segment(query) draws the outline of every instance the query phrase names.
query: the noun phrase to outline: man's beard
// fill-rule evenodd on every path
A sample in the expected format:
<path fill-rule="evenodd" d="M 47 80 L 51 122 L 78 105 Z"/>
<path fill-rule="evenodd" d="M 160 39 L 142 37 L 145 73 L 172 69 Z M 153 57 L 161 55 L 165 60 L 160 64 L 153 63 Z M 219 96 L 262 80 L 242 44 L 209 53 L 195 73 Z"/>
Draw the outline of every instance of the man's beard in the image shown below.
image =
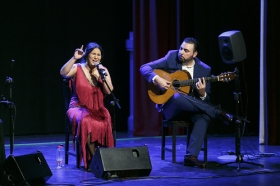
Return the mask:
<path fill-rule="evenodd" d="M 193 61 L 194 58 L 192 56 L 188 58 L 184 59 L 186 58 L 181 58 L 179 55 L 179 60 L 183 63 L 188 63 L 192 61 Z"/>

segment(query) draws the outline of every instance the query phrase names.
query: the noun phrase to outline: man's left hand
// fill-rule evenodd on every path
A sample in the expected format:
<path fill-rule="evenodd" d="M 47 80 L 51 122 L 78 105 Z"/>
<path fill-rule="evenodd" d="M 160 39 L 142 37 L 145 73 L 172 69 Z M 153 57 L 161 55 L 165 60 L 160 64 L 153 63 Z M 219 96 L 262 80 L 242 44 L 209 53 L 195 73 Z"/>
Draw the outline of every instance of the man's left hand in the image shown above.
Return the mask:
<path fill-rule="evenodd" d="M 199 97 L 204 97 L 205 95 L 206 83 L 204 78 L 199 78 L 197 83 L 196 84 L 196 88 L 198 92 L 198 94 L 201 96 Z"/>

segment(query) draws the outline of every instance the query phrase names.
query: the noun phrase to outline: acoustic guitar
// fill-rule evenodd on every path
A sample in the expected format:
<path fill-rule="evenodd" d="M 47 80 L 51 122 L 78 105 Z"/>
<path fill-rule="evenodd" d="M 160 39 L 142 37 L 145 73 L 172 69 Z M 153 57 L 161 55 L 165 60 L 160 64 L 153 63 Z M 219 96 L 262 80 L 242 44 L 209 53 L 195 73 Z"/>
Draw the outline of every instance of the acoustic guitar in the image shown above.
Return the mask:
<path fill-rule="evenodd" d="M 167 102 L 176 92 L 179 92 L 187 94 L 189 93 L 191 88 L 190 85 L 192 85 L 199 81 L 199 78 L 191 79 L 189 72 L 182 70 L 175 71 L 174 73 L 169 73 L 163 70 L 157 69 L 153 71 L 159 76 L 164 79 L 171 82 L 171 83 L 170 87 L 166 90 L 162 90 L 156 85 L 152 83 L 148 83 L 148 94 L 151 100 L 155 103 L 159 104 L 163 104 Z M 234 72 L 227 72 L 225 73 L 221 73 L 221 74 L 217 76 L 205 77 L 204 78 L 206 82 L 214 82 L 219 81 L 224 82 L 228 82 L 232 80 L 237 76 Z"/>

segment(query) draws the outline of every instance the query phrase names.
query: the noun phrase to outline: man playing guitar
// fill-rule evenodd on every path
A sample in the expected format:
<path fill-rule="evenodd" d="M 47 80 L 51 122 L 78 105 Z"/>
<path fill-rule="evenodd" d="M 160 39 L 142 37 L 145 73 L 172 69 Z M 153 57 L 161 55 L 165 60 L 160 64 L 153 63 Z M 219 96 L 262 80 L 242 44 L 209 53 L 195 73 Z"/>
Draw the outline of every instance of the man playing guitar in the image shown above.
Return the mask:
<path fill-rule="evenodd" d="M 211 76 L 211 68 L 196 57 L 198 53 L 198 41 L 193 38 L 185 38 L 180 47 L 179 50 L 172 50 L 167 53 L 165 57 L 159 59 L 145 64 L 140 67 L 140 72 L 152 86 L 148 91 L 150 98 L 157 104 L 159 111 L 163 112 L 165 119 L 170 119 L 188 115 L 188 118 L 191 119 L 194 125 L 190 139 L 190 143 L 188 149 L 188 153 L 185 157 L 185 164 L 191 166 L 205 167 L 204 163 L 198 160 L 197 158 L 199 154 L 207 128 L 211 118 L 222 118 L 226 124 L 230 123 L 234 121 L 234 117 L 230 115 L 210 104 L 210 83 L 207 78 Z M 192 82 L 189 84 L 187 92 L 181 89 L 182 79 L 176 77 L 176 75 L 172 78 L 172 74 L 180 73 L 178 71 L 183 74 Z"/>

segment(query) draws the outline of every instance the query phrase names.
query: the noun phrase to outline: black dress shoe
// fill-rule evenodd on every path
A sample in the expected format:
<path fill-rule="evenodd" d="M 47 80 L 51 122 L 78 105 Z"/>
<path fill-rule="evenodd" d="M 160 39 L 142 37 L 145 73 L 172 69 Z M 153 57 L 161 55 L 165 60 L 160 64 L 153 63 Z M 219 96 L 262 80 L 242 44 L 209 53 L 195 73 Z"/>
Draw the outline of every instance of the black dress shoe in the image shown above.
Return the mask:
<path fill-rule="evenodd" d="M 233 122 L 233 120 L 234 120 L 232 115 L 228 114 L 223 111 L 220 112 L 220 117 L 223 121 L 224 123 L 228 125 L 229 124 Z"/>
<path fill-rule="evenodd" d="M 184 160 L 184 165 L 186 166 L 190 166 L 195 167 L 204 168 L 206 167 L 205 163 L 198 160 L 196 156 L 190 155 L 185 155 Z"/>

